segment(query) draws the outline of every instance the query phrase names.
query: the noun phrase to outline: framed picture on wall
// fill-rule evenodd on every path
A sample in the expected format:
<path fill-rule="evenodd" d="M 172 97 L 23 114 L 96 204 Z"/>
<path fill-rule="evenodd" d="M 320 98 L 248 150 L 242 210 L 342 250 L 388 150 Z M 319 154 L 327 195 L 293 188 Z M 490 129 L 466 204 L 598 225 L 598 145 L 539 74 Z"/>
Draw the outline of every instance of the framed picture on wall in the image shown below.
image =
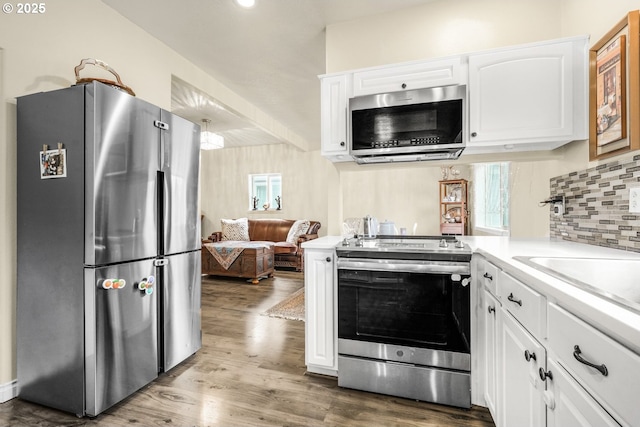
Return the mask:
<path fill-rule="evenodd" d="M 589 97 L 590 127 L 590 161 L 621 154 L 630 151 L 640 149 L 640 33 L 639 16 L 638 11 L 631 12 L 590 49 L 590 93 Z"/>
<path fill-rule="evenodd" d="M 597 147 L 601 148 L 625 138 L 627 133 L 626 124 L 626 35 L 620 35 L 609 44 L 597 51 L 595 72 L 596 76 L 596 131 Z"/>

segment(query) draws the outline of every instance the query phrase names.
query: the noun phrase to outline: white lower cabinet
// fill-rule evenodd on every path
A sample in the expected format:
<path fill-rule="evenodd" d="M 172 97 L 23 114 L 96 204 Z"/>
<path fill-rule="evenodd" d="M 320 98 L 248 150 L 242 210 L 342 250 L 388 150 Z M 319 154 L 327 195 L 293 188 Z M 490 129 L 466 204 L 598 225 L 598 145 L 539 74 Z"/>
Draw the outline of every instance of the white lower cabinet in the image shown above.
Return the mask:
<path fill-rule="evenodd" d="M 499 342 L 499 353 L 498 360 L 502 362 L 498 374 L 498 418 L 501 426 L 516 426 L 521 427 L 545 425 L 545 410 L 544 395 L 545 383 L 539 378 L 539 368 L 546 368 L 546 350 L 530 333 L 525 330 L 515 318 L 502 308 L 502 318 Z"/>
<path fill-rule="evenodd" d="M 481 353 L 483 360 L 479 365 L 484 370 L 483 397 L 498 427 L 524 427 L 640 426 L 640 355 L 636 354 L 577 317 L 515 277 L 513 271 L 505 272 L 484 259 L 475 273 L 480 277 L 483 313 L 480 318 L 482 340 L 484 347 Z M 492 288 L 498 290 L 495 296 L 490 292 Z"/>
<path fill-rule="evenodd" d="M 304 257 L 305 267 L 304 279 L 305 283 L 305 361 L 308 371 L 326 375 L 337 376 L 337 324 L 335 319 L 337 295 L 334 278 L 335 254 L 334 249 L 305 249 Z"/>
<path fill-rule="evenodd" d="M 623 426 L 640 426 L 640 356 L 556 304 L 549 304 L 549 349 L 552 356 L 591 397 L 592 404 L 603 408 Z"/>
<path fill-rule="evenodd" d="M 483 362 L 481 366 L 485 373 L 485 380 L 483 389 L 483 393 L 486 405 L 497 423 L 496 401 L 497 399 L 497 369 L 499 368 L 497 358 L 497 342 L 498 326 L 501 321 L 501 308 L 499 303 L 495 297 L 485 289 L 483 292 L 483 306 L 484 310 L 482 312 L 484 328 Z"/>
<path fill-rule="evenodd" d="M 552 373 L 553 379 L 548 382 L 546 395 L 547 407 L 547 426 L 552 427 L 578 426 L 583 427 L 609 426 L 614 427 L 620 426 L 558 363 L 551 359 L 547 361 L 548 371 Z"/>

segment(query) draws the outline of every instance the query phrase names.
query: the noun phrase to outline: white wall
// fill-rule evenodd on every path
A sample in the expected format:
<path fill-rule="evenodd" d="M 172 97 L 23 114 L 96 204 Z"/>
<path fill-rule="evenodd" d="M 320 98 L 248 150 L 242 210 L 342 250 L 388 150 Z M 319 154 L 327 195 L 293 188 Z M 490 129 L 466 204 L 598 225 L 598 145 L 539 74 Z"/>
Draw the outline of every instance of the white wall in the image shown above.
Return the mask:
<path fill-rule="evenodd" d="M 304 152 L 285 144 L 206 151 L 201 153 L 202 162 L 201 209 L 204 216 L 202 230 L 204 238 L 213 232 L 221 230 L 220 219 L 245 217 L 258 218 L 306 219 L 320 221 L 321 227 L 319 234 L 326 235 L 328 219 L 328 182 L 337 180 L 337 172 L 329 162 L 320 156 L 318 151 Z M 282 211 L 249 210 L 249 194 L 248 175 L 259 173 L 282 173 Z M 260 200 L 259 209 L 264 202 Z"/>
<path fill-rule="evenodd" d="M 327 28 L 326 64 L 328 73 L 364 67 L 450 55 L 559 37 L 561 33 L 560 8 L 561 0 L 437 0 L 415 7 L 354 22 L 335 24 Z"/>
<path fill-rule="evenodd" d="M 357 169 L 341 172 L 341 184 L 345 218 L 353 217 L 360 218 L 366 215 L 373 215 L 380 221 L 393 221 L 398 229 L 403 228 L 407 229 L 408 234 L 412 234 L 415 226 L 415 233 L 422 235 L 435 235 L 440 234 L 439 226 L 440 220 L 438 180 L 443 179 L 440 166 L 425 166 L 426 163 L 403 164 L 399 167 L 385 166 L 374 167 L 364 166 Z M 462 171 L 459 178 L 469 179 L 469 172 L 467 167 L 455 166 Z"/>

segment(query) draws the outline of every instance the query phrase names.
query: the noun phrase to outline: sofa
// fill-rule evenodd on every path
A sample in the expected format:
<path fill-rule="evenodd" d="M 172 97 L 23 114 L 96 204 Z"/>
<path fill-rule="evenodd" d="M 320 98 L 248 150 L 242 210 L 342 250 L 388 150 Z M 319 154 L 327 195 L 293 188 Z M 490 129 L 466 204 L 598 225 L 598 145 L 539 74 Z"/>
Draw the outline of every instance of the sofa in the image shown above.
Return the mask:
<path fill-rule="evenodd" d="M 291 220 L 287 219 L 248 219 L 248 235 L 249 241 L 256 241 L 273 242 L 274 262 L 275 268 L 292 268 L 299 272 L 304 271 L 304 255 L 301 243 L 318 238 L 318 231 L 321 226 L 321 222 L 309 220 L 309 226 L 305 233 L 292 233 L 292 226 L 300 224 L 302 221 Z M 208 239 L 213 242 L 219 242 L 224 240 L 223 231 L 215 231 Z M 226 236 L 226 240 L 230 240 L 229 236 Z M 225 224 L 223 219 L 223 229 Z"/>

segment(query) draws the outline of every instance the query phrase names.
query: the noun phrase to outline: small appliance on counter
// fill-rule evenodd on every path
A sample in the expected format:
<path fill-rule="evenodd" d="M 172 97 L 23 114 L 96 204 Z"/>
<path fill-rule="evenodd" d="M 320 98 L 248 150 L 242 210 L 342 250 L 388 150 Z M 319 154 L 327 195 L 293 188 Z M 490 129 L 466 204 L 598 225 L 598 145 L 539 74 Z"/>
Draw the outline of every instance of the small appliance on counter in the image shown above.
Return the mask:
<path fill-rule="evenodd" d="M 396 227 L 394 222 L 392 221 L 385 220 L 379 224 L 379 235 L 394 235 L 398 234 L 397 231 Z"/>
<path fill-rule="evenodd" d="M 362 237 L 372 238 L 376 237 L 379 224 L 376 218 L 368 215 L 363 218 L 363 224 Z"/>

